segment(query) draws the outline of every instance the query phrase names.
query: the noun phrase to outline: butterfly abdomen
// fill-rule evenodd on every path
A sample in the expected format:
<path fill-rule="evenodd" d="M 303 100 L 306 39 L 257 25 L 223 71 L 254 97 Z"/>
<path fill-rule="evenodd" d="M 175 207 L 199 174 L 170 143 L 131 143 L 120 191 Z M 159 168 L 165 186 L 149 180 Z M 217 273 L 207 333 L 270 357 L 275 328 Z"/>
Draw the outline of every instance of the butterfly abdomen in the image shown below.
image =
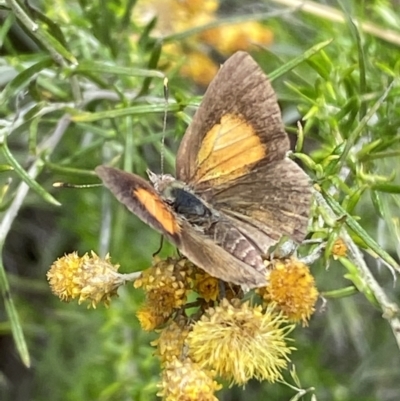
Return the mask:
<path fill-rule="evenodd" d="M 245 236 L 228 221 L 223 218 L 214 223 L 206 233 L 211 238 L 222 248 L 241 261 L 253 267 L 260 272 L 264 272 L 265 268 L 261 255 L 261 251 Z"/>

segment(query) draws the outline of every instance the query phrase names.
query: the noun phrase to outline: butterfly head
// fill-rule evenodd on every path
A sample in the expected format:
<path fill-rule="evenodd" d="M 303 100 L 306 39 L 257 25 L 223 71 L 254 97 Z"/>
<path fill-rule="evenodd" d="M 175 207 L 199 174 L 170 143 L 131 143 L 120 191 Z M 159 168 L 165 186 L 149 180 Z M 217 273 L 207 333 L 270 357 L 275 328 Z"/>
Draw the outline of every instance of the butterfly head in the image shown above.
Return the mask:
<path fill-rule="evenodd" d="M 186 187 L 185 184 L 175 179 L 172 175 L 168 174 L 156 174 L 149 170 L 146 170 L 150 181 L 155 189 L 162 197 L 162 198 L 168 202 L 175 202 L 175 189 L 178 188 L 183 189 Z"/>

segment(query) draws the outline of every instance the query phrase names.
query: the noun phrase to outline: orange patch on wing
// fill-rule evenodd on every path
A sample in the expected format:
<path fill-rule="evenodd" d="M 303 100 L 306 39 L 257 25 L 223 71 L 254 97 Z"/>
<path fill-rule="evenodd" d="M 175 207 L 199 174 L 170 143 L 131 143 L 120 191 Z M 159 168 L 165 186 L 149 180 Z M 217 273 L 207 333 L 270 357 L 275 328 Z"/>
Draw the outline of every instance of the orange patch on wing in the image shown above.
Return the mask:
<path fill-rule="evenodd" d="M 265 158 L 267 150 L 252 126 L 241 116 L 230 114 L 222 116 L 220 124 L 216 124 L 205 136 L 198 154 L 196 163 L 197 167 L 195 178 L 195 182 L 203 182 L 216 179 L 217 183 L 221 183 L 238 178 L 246 174 L 251 168 L 253 164 Z"/>
<path fill-rule="evenodd" d="M 175 216 L 171 212 L 160 199 L 156 197 L 150 192 L 142 188 L 138 188 L 134 190 L 134 194 L 151 216 L 155 218 L 167 233 L 174 235 L 180 232 L 180 227 L 177 222 Z"/>

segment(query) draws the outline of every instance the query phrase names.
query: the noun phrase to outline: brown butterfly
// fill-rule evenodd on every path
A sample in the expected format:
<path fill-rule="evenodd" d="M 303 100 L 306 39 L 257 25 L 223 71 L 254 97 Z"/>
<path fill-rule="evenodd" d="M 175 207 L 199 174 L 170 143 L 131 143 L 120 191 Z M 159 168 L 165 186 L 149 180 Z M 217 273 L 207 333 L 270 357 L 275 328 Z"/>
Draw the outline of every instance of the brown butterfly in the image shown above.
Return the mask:
<path fill-rule="evenodd" d="M 213 276 L 228 282 L 253 288 L 267 285 L 267 270 L 263 262 L 263 256 L 284 234 L 299 243 L 305 236 L 311 200 L 311 186 L 307 176 L 286 154 L 289 149 L 289 141 L 284 129 L 276 96 L 266 76 L 251 56 L 244 52 L 238 52 L 227 60 L 207 89 L 202 102 L 183 138 L 176 159 L 176 179 L 170 175 L 159 175 L 149 172 L 151 184 L 139 176 L 106 166 L 97 167 L 96 172 L 106 186 L 118 200 L 145 222 L 168 238 L 187 258 Z"/>

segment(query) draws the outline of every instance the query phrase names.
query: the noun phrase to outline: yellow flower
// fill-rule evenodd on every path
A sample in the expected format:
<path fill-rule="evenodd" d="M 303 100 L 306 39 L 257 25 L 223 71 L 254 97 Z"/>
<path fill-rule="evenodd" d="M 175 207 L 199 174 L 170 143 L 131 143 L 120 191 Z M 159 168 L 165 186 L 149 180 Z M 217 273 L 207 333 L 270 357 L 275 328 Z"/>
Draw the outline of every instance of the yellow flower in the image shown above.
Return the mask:
<path fill-rule="evenodd" d="M 318 292 L 315 286 L 315 281 L 309 270 L 308 266 L 301 262 L 295 259 L 288 259 L 284 261 L 277 261 L 273 263 L 274 267 L 270 274 L 269 283 L 266 287 L 260 288 L 256 290 L 267 304 L 271 302 L 275 303 L 280 310 L 288 317 L 290 321 L 297 322 L 302 321 L 303 325 L 307 325 L 310 317 L 315 310 L 315 304 L 318 298 Z"/>
<path fill-rule="evenodd" d="M 150 305 L 144 304 L 136 313 L 137 317 L 143 330 L 148 331 L 152 331 L 163 324 L 167 321 L 169 317 L 159 313 L 158 309 L 153 306 L 154 305 Z"/>
<path fill-rule="evenodd" d="M 199 272 L 195 274 L 195 286 L 194 290 L 198 293 L 200 297 L 205 299 L 207 302 L 212 301 L 216 301 L 218 297 L 219 293 L 219 280 L 216 278 L 211 276 L 207 273 L 199 269 Z"/>
<path fill-rule="evenodd" d="M 193 329 L 189 334 L 186 342 L 189 348 L 189 356 L 203 368 L 210 369 L 223 378 L 243 386 L 252 378 L 273 382 L 282 378 L 281 370 L 286 368 L 289 360 L 288 356 L 293 348 L 288 347 L 286 343 L 286 337 L 293 327 L 286 325 L 287 319 L 280 313 L 276 313 L 272 306 L 264 310 L 259 306 L 252 306 L 248 303 L 241 304 L 237 299 L 230 302 L 224 299 L 218 307 L 208 309 L 198 322 L 193 325 Z"/>
<path fill-rule="evenodd" d="M 194 269 L 194 265 L 185 258 L 167 258 L 166 260 L 162 260 L 155 258 L 151 267 L 143 271 L 138 279 L 137 278 L 134 284 L 134 288 L 142 288 L 147 292 L 168 286 L 180 289 L 184 288 L 187 292 L 190 289 L 192 280 L 190 277 Z"/>
<path fill-rule="evenodd" d="M 118 287 L 126 282 L 126 278 L 117 272 L 119 265 L 112 265 L 108 254 L 104 260 L 99 258 L 93 251 L 90 257 L 87 253 L 81 257 L 75 252 L 58 259 L 53 264 L 47 274 L 47 278 L 54 294 L 58 296 L 61 300 L 68 302 L 75 298 L 79 297 L 79 303 L 89 299 L 90 305 L 95 308 L 98 303 L 102 301 L 108 307 L 111 297 L 117 295 L 117 291 Z"/>
<path fill-rule="evenodd" d="M 177 309 L 181 307 L 186 303 L 187 295 L 191 288 L 192 280 L 190 276 L 194 266 L 185 258 L 177 259 L 170 258 L 166 260 L 155 260 L 154 265 L 142 272 L 141 276 L 134 283 L 135 288 L 143 288 L 146 293 L 146 300 L 143 311 L 152 311 L 157 316 L 150 322 L 146 315 L 137 315 L 140 320 L 148 330 L 152 330 L 159 325 L 152 327 L 152 323 L 159 322 L 163 323 L 167 320 L 160 317 L 167 318 Z"/>
<path fill-rule="evenodd" d="M 175 358 L 168 363 L 162 373 L 162 380 L 159 386 L 161 389 L 157 395 L 163 398 L 164 401 L 218 401 L 214 394 L 217 391 L 222 387 L 213 380 L 213 376 L 211 372 L 201 369 L 198 365 L 188 358 L 182 361 Z"/>
<path fill-rule="evenodd" d="M 184 343 L 188 334 L 190 330 L 190 326 L 187 320 L 183 317 L 181 317 L 175 321 L 170 321 L 166 327 L 161 330 L 159 338 L 150 344 L 157 347 L 156 353 L 159 357 L 162 365 L 168 362 L 172 362 L 175 358 L 180 359 L 183 355 Z"/>
<path fill-rule="evenodd" d="M 342 238 L 338 238 L 334 243 L 332 249 L 332 254 L 334 259 L 338 259 L 340 257 L 346 256 L 347 252 L 347 246 L 343 240 Z"/>
<path fill-rule="evenodd" d="M 267 45 L 273 42 L 273 35 L 272 31 L 256 21 L 249 21 L 231 25 L 225 25 L 209 30 L 208 30 L 201 34 L 201 38 L 207 43 L 213 46 L 224 55 L 227 56 L 237 51 L 242 50 L 246 51 L 255 45 Z"/>

